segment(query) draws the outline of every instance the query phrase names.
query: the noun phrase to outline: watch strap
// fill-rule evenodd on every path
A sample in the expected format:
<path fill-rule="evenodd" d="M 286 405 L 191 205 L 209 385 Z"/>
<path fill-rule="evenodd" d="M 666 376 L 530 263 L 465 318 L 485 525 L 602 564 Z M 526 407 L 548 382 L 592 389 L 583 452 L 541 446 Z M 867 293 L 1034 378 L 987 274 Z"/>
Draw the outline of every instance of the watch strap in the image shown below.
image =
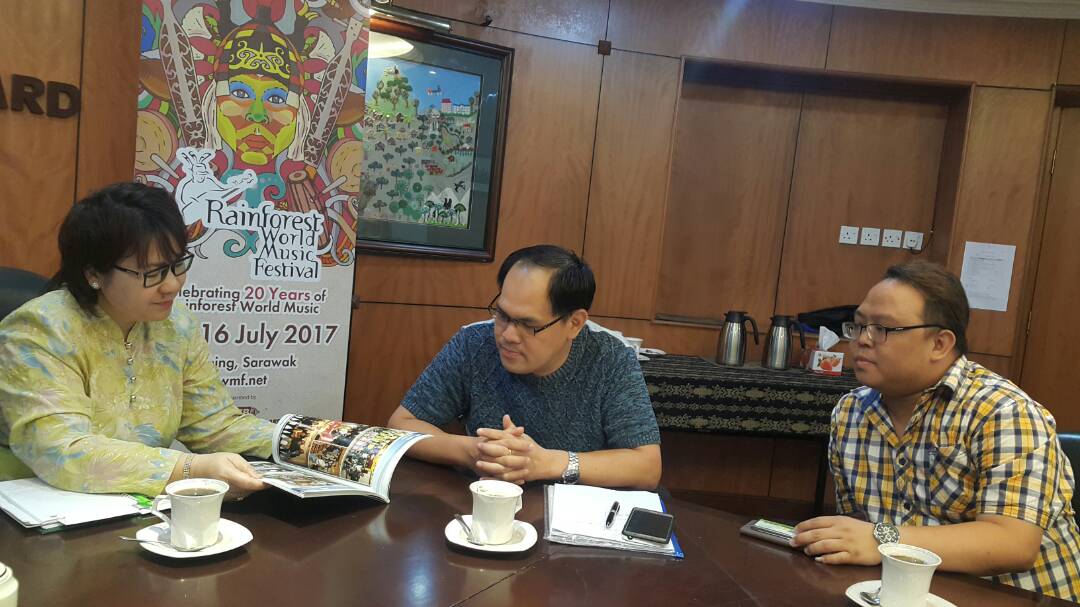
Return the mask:
<path fill-rule="evenodd" d="M 568 463 L 566 469 L 562 472 L 561 481 L 566 484 L 575 484 L 579 481 L 580 475 L 579 458 L 577 453 L 572 451 L 568 451 Z"/>

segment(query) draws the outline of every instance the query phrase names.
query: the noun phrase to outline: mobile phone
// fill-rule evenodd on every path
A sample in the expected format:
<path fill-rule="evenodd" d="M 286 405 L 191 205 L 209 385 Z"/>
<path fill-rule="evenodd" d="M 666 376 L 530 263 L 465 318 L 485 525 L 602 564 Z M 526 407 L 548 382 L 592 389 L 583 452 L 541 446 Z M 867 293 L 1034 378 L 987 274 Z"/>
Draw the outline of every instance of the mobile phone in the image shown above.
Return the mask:
<path fill-rule="evenodd" d="M 790 547 L 790 541 L 795 535 L 794 527 L 780 523 L 763 519 L 757 519 L 748 523 L 741 528 L 740 532 L 747 535 L 770 542 L 788 547 Z"/>
<path fill-rule="evenodd" d="M 668 513 L 634 507 L 631 511 L 621 533 L 628 538 L 635 538 L 658 543 L 666 544 L 670 539 L 673 527 L 674 517 Z"/>

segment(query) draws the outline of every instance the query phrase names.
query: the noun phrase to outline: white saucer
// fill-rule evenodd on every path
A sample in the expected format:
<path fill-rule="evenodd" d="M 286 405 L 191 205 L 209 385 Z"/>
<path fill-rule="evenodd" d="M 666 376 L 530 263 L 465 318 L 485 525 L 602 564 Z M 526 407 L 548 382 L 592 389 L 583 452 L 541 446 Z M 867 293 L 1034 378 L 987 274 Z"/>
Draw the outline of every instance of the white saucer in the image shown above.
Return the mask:
<path fill-rule="evenodd" d="M 667 354 L 665 351 L 659 349 L 653 348 L 642 347 L 638 350 L 640 354 L 651 356 L 663 356 Z"/>
<path fill-rule="evenodd" d="M 197 551 L 180 551 L 166 545 L 146 542 L 141 542 L 140 546 L 149 551 L 166 557 L 183 559 L 210 556 L 226 552 L 244 545 L 251 541 L 253 537 L 250 531 L 242 525 L 222 518 L 219 524 L 219 539 L 216 543 Z M 169 531 L 167 523 L 162 522 L 139 530 L 135 536 L 141 540 L 150 540 L 169 541 Z"/>
<path fill-rule="evenodd" d="M 862 607 L 875 607 L 861 598 L 860 592 L 865 592 L 872 593 L 880 587 L 880 580 L 866 580 L 868 581 L 859 582 L 847 588 L 845 592 L 846 596 L 852 601 Z M 942 598 L 930 593 L 927 598 L 926 603 L 927 607 L 956 607 L 954 604 Z"/>
<path fill-rule="evenodd" d="M 445 528 L 444 533 L 447 540 L 456 545 L 473 550 L 497 553 L 508 553 L 521 552 L 529 549 L 537 542 L 538 536 L 536 530 L 530 523 L 514 520 L 513 531 L 510 541 L 505 544 L 479 545 L 470 543 L 462 526 L 455 520 L 451 520 Z M 472 525 L 472 515 L 462 515 L 467 525 Z"/>

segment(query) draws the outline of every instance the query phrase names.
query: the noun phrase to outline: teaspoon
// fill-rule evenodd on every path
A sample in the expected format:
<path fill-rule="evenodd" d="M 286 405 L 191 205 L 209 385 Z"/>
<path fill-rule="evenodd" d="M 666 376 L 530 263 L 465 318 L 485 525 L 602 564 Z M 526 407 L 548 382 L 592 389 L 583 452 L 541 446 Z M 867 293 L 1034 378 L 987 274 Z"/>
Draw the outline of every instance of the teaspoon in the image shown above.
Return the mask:
<path fill-rule="evenodd" d="M 879 597 L 881 590 L 880 585 L 877 590 L 872 593 L 869 593 L 864 591 L 860 592 L 860 597 L 865 601 L 870 604 L 875 606 L 880 605 L 880 601 Z"/>

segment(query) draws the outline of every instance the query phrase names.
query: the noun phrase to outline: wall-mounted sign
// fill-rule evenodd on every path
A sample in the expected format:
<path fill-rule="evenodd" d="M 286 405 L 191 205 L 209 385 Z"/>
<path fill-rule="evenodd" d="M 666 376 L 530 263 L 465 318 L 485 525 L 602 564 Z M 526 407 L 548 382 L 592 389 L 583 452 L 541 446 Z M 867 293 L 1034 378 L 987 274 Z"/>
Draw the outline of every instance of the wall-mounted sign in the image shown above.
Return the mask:
<path fill-rule="evenodd" d="M 50 117 L 65 118 L 76 115 L 80 111 L 81 97 L 80 90 L 72 84 L 53 81 L 46 81 L 30 76 L 14 74 L 10 78 L 10 86 L 5 90 L 4 79 L 0 77 L 0 110 L 8 110 L 16 112 L 26 111 L 38 115 L 45 114 Z"/>

